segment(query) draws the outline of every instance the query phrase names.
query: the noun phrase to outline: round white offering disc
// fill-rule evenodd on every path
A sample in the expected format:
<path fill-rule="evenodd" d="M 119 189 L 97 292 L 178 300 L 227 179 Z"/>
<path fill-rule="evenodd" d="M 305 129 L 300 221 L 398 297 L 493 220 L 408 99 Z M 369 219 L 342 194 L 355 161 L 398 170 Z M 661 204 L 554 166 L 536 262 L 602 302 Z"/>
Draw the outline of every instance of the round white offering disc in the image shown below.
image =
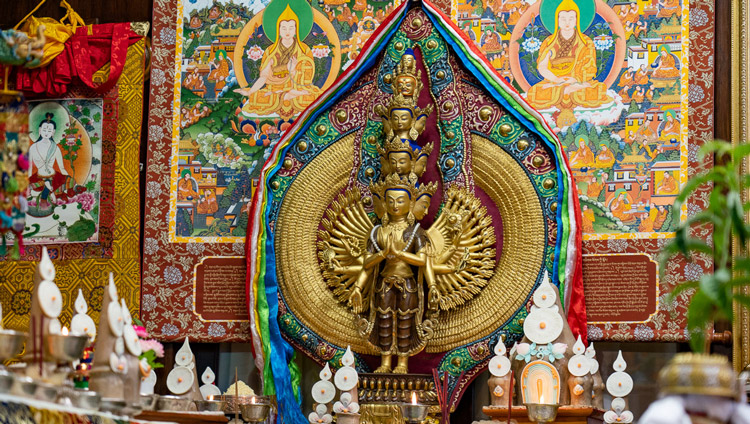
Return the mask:
<path fill-rule="evenodd" d="M 312 394 L 313 400 L 317 403 L 322 404 L 326 404 L 332 401 L 335 397 L 336 391 L 334 384 L 329 381 L 321 380 L 314 384 L 312 388 Z"/>
<path fill-rule="evenodd" d="M 125 325 L 123 332 L 123 338 L 125 342 L 125 345 L 129 353 L 135 356 L 141 356 L 142 350 L 139 339 L 132 325 Z"/>
<path fill-rule="evenodd" d="M 49 321 L 48 326 L 48 330 L 49 334 L 61 334 L 62 328 L 61 322 L 58 319 L 54 318 Z"/>
<path fill-rule="evenodd" d="M 562 332 L 564 323 L 562 318 L 558 312 L 552 309 L 538 309 L 529 313 L 524 322 L 524 332 L 528 338 L 530 340 L 538 345 L 547 344 L 556 340 Z"/>
<path fill-rule="evenodd" d="M 167 381 L 167 386 L 170 391 L 171 392 L 176 395 L 180 395 L 185 393 L 192 387 L 194 379 L 193 372 L 188 368 L 180 366 L 181 367 L 176 367 L 168 374 Z"/>
<path fill-rule="evenodd" d="M 208 400 L 210 395 L 216 398 L 222 394 L 221 390 L 216 386 L 212 384 L 206 384 L 199 387 L 202 396 L 204 400 Z"/>
<path fill-rule="evenodd" d="M 123 319 L 124 325 L 128 326 L 132 326 L 132 317 L 128 308 L 123 298 L 120 299 L 121 303 L 121 308 Z"/>
<path fill-rule="evenodd" d="M 351 367 L 341 367 L 336 373 L 334 377 L 335 386 L 342 391 L 348 391 L 352 389 L 357 385 L 358 377 L 357 373 L 355 369 Z"/>
<path fill-rule="evenodd" d="M 554 305 L 556 300 L 557 293 L 550 284 L 543 283 L 533 294 L 533 301 L 536 306 L 540 308 L 548 308 Z"/>
<path fill-rule="evenodd" d="M 57 285 L 51 281 L 45 280 L 40 283 L 37 294 L 42 311 L 47 318 L 58 318 L 61 312 L 63 305 L 63 300 L 62 295 Z"/>
<path fill-rule="evenodd" d="M 621 412 L 625 409 L 626 405 L 625 400 L 622 398 L 617 397 L 612 400 L 611 406 L 612 410 L 613 410 L 619 414 Z"/>
<path fill-rule="evenodd" d="M 110 302 L 109 306 L 108 304 L 107 315 L 110 329 L 111 333 L 117 337 L 122 336 L 124 325 L 121 309 L 117 302 Z"/>
<path fill-rule="evenodd" d="M 71 325 L 71 332 L 75 334 L 84 334 L 88 335 L 91 341 L 94 341 L 96 337 L 96 326 L 92 318 L 88 314 L 82 313 L 84 314 L 77 314 L 72 318 Z"/>
<path fill-rule="evenodd" d="M 568 363 L 568 369 L 571 374 L 577 377 L 582 377 L 590 372 L 590 363 L 588 358 L 586 358 L 582 355 L 573 355 L 570 359 Z"/>
<path fill-rule="evenodd" d="M 113 351 L 110 355 L 110 367 L 113 372 L 124 374 L 127 373 L 127 361 L 124 356 L 118 355 Z"/>
<path fill-rule="evenodd" d="M 156 374 L 154 370 L 152 369 L 151 368 L 148 374 L 142 381 L 148 384 L 155 384 L 157 380 Z"/>
<path fill-rule="evenodd" d="M 593 359 L 589 359 L 590 374 L 595 374 L 599 371 L 599 367 L 600 365 L 598 361 L 598 360 L 591 358 Z"/>
<path fill-rule="evenodd" d="M 488 367 L 489 372 L 494 376 L 501 377 L 506 375 L 510 371 L 511 365 L 509 358 L 502 356 L 494 356 L 490 361 Z"/>
<path fill-rule="evenodd" d="M 614 397 L 623 397 L 628 395 L 632 391 L 633 385 L 633 381 L 631 377 L 626 373 L 617 371 L 611 374 L 607 380 L 606 386 L 609 393 Z"/>
<path fill-rule="evenodd" d="M 205 384 L 213 384 L 215 380 L 215 374 L 210 367 L 207 367 L 201 377 L 201 381 Z"/>
<path fill-rule="evenodd" d="M 124 340 L 122 337 L 118 337 L 115 341 L 114 348 L 114 352 L 119 355 L 123 355 L 125 352 L 125 345 Z"/>

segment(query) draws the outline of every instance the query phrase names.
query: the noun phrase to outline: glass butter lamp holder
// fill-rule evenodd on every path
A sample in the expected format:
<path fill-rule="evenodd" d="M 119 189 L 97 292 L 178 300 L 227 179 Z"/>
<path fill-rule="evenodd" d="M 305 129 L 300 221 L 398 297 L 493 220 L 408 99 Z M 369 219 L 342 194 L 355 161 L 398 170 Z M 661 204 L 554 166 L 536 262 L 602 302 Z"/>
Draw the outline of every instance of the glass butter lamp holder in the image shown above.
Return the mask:
<path fill-rule="evenodd" d="M 416 392 L 412 392 L 411 403 L 402 403 L 400 406 L 402 416 L 407 424 L 419 424 L 423 422 L 426 418 L 428 413 L 428 405 L 418 403 L 417 398 Z"/>

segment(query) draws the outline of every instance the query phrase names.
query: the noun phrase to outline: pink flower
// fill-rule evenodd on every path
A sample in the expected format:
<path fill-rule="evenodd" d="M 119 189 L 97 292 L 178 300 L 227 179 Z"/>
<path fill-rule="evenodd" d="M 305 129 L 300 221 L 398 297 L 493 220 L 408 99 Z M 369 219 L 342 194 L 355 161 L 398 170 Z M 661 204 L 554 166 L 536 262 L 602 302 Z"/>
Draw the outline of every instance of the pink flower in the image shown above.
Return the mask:
<path fill-rule="evenodd" d="M 140 340 L 141 347 L 144 352 L 151 350 L 153 350 L 158 358 L 164 357 L 164 348 L 161 343 L 154 339 L 149 339 L 147 340 Z"/>
<path fill-rule="evenodd" d="M 149 337 L 149 335 L 147 331 L 144 327 L 136 325 L 132 325 L 138 337 L 142 339 L 145 339 Z"/>

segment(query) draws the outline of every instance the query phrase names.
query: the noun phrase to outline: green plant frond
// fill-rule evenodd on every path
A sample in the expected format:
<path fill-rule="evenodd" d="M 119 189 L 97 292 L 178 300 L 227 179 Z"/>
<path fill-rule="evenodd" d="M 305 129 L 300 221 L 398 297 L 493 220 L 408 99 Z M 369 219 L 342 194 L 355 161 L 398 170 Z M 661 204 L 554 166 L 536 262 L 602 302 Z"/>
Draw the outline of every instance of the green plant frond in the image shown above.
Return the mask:
<path fill-rule="evenodd" d="M 710 255 L 713 255 L 714 252 L 712 247 L 702 240 L 695 238 L 686 238 L 680 240 L 676 239 L 671 243 L 665 246 L 662 251 L 662 254 L 666 255 L 668 259 L 678 253 L 681 253 L 689 259 L 691 259 L 690 251 L 692 250 Z"/>
<path fill-rule="evenodd" d="M 690 334 L 690 345 L 693 351 L 698 352 L 702 352 L 706 349 L 705 342 L 705 329 L 712 320 L 714 315 L 714 305 L 709 297 L 699 289 L 695 292 L 688 308 L 687 317 L 689 336 Z"/>
<path fill-rule="evenodd" d="M 731 153 L 733 162 L 738 163 L 746 156 L 750 155 L 750 144 L 746 143 L 742 143 L 735 146 L 731 149 Z M 727 144 L 731 143 L 721 142 Z"/>
<path fill-rule="evenodd" d="M 710 154 L 714 154 L 719 155 L 727 153 L 732 149 L 732 144 L 725 141 L 718 140 L 714 140 L 706 143 L 701 147 L 699 151 L 699 155 L 704 156 Z"/>
<path fill-rule="evenodd" d="M 750 308 L 750 296 L 742 294 L 736 294 L 731 298 L 735 301 L 741 305 L 747 308 Z"/>
<path fill-rule="evenodd" d="M 674 301 L 680 294 L 686 291 L 693 289 L 697 289 L 699 286 L 699 281 L 687 281 L 679 284 L 667 295 L 666 300 L 670 302 Z"/>

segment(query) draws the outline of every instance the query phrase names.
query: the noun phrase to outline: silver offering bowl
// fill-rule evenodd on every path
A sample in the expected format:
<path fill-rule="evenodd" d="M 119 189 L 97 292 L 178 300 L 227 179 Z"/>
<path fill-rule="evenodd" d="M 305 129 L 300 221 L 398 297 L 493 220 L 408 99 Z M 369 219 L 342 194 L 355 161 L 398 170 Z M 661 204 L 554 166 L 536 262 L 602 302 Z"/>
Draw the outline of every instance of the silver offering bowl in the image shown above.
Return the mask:
<path fill-rule="evenodd" d="M 12 387 L 11 392 L 13 394 L 24 397 L 34 397 L 36 392 L 37 384 L 32 378 L 28 377 L 16 377 L 14 383 Z"/>
<path fill-rule="evenodd" d="M 148 411 L 152 411 L 156 409 L 156 405 L 159 397 L 159 395 L 155 394 L 146 394 L 140 393 L 140 403 L 143 410 Z"/>
<path fill-rule="evenodd" d="M 264 422 L 268 416 L 271 407 L 270 403 L 247 403 L 245 404 L 241 404 L 240 407 L 241 414 L 244 420 L 251 423 L 260 423 Z"/>
<path fill-rule="evenodd" d="M 421 423 L 426 419 L 428 412 L 428 405 L 409 403 L 402 403 L 400 407 L 403 417 L 406 423 L 413 424 L 417 424 Z"/>
<path fill-rule="evenodd" d="M 13 374 L 5 370 L 0 369 L 0 393 L 4 394 L 9 392 L 14 382 L 15 378 Z"/>
<path fill-rule="evenodd" d="M 99 410 L 103 412 L 108 412 L 115 415 L 121 415 L 124 409 L 126 409 L 127 405 L 124 399 L 106 398 L 101 398 L 100 403 Z"/>
<path fill-rule="evenodd" d="M 43 401 L 48 402 L 53 402 L 57 401 L 57 395 L 59 392 L 59 387 L 52 384 L 44 383 L 36 383 L 36 398 Z"/>
<path fill-rule="evenodd" d="M 74 406 L 78 408 L 89 410 L 98 410 L 101 403 L 101 396 L 96 392 L 84 389 L 73 389 L 71 399 Z"/>
<path fill-rule="evenodd" d="M 24 343 L 27 337 L 27 333 L 11 330 L 4 329 L 0 331 L 0 361 L 5 361 L 13 358 L 21 352 Z"/>
<path fill-rule="evenodd" d="M 57 362 L 70 363 L 81 358 L 89 340 L 88 335 L 70 334 L 66 335 L 58 334 L 47 334 L 44 340 L 45 354 L 45 358 L 49 358 Z"/>
<path fill-rule="evenodd" d="M 198 412 L 223 412 L 226 402 L 219 400 L 196 400 L 194 402 L 196 406 Z"/>
<path fill-rule="evenodd" d="M 527 403 L 525 405 L 527 409 L 527 413 L 530 421 L 538 423 L 547 423 L 554 422 L 556 417 L 559 406 L 558 404 L 543 404 Z"/>
<path fill-rule="evenodd" d="M 158 411 L 164 411 L 181 412 L 188 411 L 192 402 L 190 399 L 177 396 L 173 396 L 159 396 L 157 403 L 157 407 Z"/>

